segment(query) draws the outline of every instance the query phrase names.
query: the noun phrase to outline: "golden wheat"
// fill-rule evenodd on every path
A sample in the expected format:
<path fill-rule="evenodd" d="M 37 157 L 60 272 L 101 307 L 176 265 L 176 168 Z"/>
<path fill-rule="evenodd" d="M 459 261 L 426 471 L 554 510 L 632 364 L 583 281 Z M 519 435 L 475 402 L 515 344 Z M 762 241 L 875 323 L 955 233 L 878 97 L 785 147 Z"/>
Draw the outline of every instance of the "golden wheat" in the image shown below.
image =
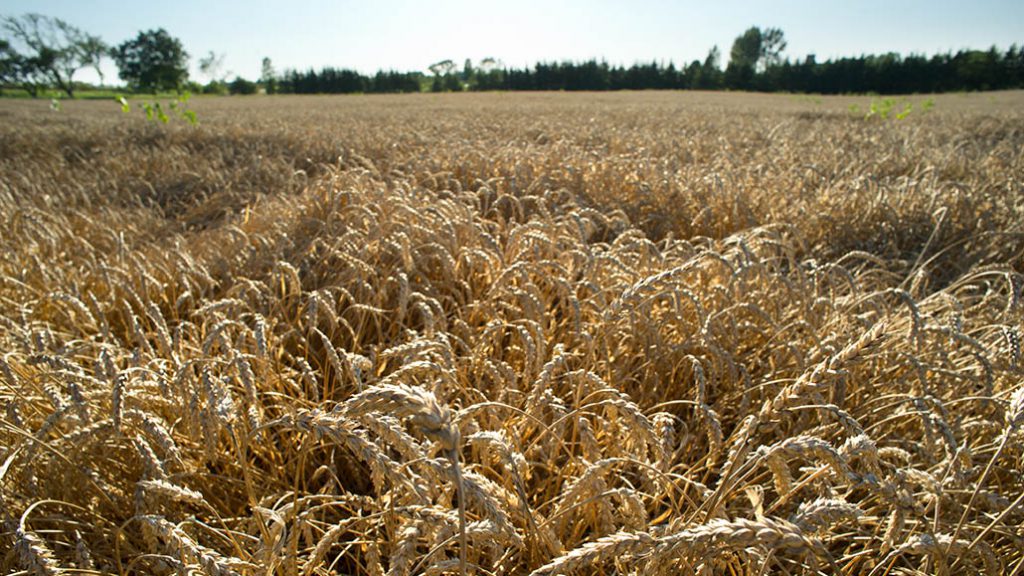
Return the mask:
<path fill-rule="evenodd" d="M 934 111 L 897 122 L 870 122 L 844 112 L 852 98 L 827 98 L 815 105 L 781 96 L 646 93 L 198 99 L 199 126 L 149 125 L 100 102 L 69 102 L 59 114 L 33 102 L 0 102 L 0 414 L 0 569 L 19 574 L 342 574 L 769 573 L 1012 573 L 1024 566 L 1021 353 L 1024 240 L 1024 118 L 1018 93 L 937 97 Z"/>

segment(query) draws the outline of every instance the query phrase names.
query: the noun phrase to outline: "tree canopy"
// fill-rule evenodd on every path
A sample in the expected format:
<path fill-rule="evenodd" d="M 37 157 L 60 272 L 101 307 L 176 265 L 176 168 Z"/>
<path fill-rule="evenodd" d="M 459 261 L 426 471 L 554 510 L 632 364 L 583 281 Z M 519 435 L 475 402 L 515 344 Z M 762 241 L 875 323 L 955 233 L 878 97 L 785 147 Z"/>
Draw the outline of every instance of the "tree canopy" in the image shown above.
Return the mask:
<path fill-rule="evenodd" d="M 139 32 L 136 38 L 126 41 L 118 46 L 112 51 L 112 55 L 119 69 L 119 77 L 133 89 L 140 91 L 155 92 L 162 90 L 180 90 L 188 78 L 187 62 L 188 56 L 179 40 L 171 35 L 164 29 L 159 29 Z"/>
<path fill-rule="evenodd" d="M 777 64 L 781 61 L 781 52 L 785 49 L 786 45 L 783 32 L 776 28 L 768 28 L 763 30 L 756 26 L 749 28 L 734 40 L 730 53 L 730 59 L 725 74 L 725 84 L 731 87 L 742 89 L 750 89 L 754 87 L 756 74 L 760 73 Z"/>
<path fill-rule="evenodd" d="M 199 58 L 198 62 L 200 73 L 205 76 L 208 82 L 225 82 L 231 72 L 224 72 L 224 62 L 226 55 L 222 53 L 218 54 L 210 50 L 207 55 Z"/>
<path fill-rule="evenodd" d="M 31 13 L 20 17 L 4 16 L 0 22 L 0 27 L 5 35 L 0 51 L 1 66 L 4 80 L 20 84 L 34 96 L 42 86 L 52 85 L 64 92 L 70 97 L 74 97 L 73 75 L 82 68 L 92 66 L 98 69 L 107 48 L 100 38 L 85 32 L 60 19 Z"/>
<path fill-rule="evenodd" d="M 730 52 L 730 57 L 729 64 L 738 67 L 747 68 L 745 67 L 753 68 L 761 57 L 762 36 L 759 27 L 751 27 L 735 39 Z"/>
<path fill-rule="evenodd" d="M 17 77 L 16 69 L 19 63 L 18 55 L 12 48 L 7 40 L 0 38 L 0 84 L 6 84 L 16 81 Z"/>
<path fill-rule="evenodd" d="M 755 69 L 760 72 L 781 61 L 781 53 L 787 46 L 783 31 L 777 28 L 767 28 L 763 30 L 755 26 L 748 29 L 734 40 L 730 53 L 730 60 L 729 65 L 738 67 Z"/>

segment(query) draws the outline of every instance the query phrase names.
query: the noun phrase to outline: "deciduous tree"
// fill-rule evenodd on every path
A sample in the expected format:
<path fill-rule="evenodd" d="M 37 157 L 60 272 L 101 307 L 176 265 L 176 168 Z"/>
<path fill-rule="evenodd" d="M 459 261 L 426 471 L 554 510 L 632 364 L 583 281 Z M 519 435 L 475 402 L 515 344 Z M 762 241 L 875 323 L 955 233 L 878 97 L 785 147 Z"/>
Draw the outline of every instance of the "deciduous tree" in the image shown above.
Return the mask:
<path fill-rule="evenodd" d="M 777 28 L 770 28 L 762 29 L 755 26 L 748 29 L 734 40 L 730 53 L 730 66 L 734 65 L 743 68 L 748 68 L 760 72 L 773 65 L 778 64 L 781 60 L 781 54 L 787 45 L 783 31 Z"/>
<path fill-rule="evenodd" d="M 138 36 L 119 45 L 112 51 L 112 55 L 119 68 L 119 76 L 132 88 L 139 91 L 156 92 L 162 90 L 180 90 L 188 77 L 187 64 L 188 56 L 179 40 L 160 27 L 160 29 L 139 32 Z"/>
<path fill-rule="evenodd" d="M 106 47 L 99 37 L 91 35 L 60 19 L 32 13 L 17 17 L 3 17 L 0 26 L 8 38 L 5 38 L 8 67 L 7 72 L 35 97 L 39 88 L 52 84 L 70 97 L 74 96 L 73 76 L 80 68 L 91 66 L 98 69 Z"/>

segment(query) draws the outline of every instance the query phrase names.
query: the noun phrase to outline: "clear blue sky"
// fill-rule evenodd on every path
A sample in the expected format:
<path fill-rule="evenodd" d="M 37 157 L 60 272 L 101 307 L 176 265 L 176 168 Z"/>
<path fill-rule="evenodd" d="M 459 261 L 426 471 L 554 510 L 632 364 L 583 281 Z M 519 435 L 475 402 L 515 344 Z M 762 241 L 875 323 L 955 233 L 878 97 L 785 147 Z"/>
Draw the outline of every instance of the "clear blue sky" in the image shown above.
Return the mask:
<path fill-rule="evenodd" d="M 784 54 L 797 59 L 814 52 L 820 61 L 830 57 L 892 51 L 930 54 L 965 48 L 1009 47 L 1013 43 L 1024 44 L 1024 0 L 857 0 L 691 1 L 521 0 L 514 2 L 455 0 L 288 0 L 173 0 L 166 2 L 130 2 L 123 0 L 0 0 L 0 14 L 11 15 L 33 12 L 59 17 L 114 44 L 134 36 L 139 30 L 162 27 L 181 40 L 191 56 L 192 78 L 202 80 L 195 63 L 210 51 L 225 54 L 225 69 L 253 80 L 259 76 L 261 58 L 269 56 L 277 69 L 333 66 L 371 72 L 378 69 L 425 70 L 433 62 L 452 58 L 460 67 L 465 59 L 496 58 L 508 65 L 523 66 L 542 60 L 603 58 L 616 65 L 655 60 L 680 64 L 704 57 L 711 46 L 718 44 L 726 60 L 733 39 L 750 25 L 782 28 L 789 44 Z M 93 81 L 96 74 L 83 71 L 75 79 Z M 108 79 L 116 78 L 116 69 L 107 62 Z"/>

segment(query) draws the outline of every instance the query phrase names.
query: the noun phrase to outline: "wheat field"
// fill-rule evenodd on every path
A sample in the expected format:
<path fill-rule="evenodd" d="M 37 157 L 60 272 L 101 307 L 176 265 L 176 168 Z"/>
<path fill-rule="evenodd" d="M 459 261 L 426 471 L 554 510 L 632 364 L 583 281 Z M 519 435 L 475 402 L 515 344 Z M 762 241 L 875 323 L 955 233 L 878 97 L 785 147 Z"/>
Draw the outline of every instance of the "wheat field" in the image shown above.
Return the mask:
<path fill-rule="evenodd" d="M 404 575 L 411 574 L 1017 574 L 1024 563 L 1024 375 L 1020 347 L 1024 310 L 1024 93 L 948 95 L 900 120 L 862 117 L 870 98 L 691 93 L 499 94 L 196 99 L 199 124 L 152 123 L 109 102 L 0 102 L 0 570 L 14 574 Z"/>

